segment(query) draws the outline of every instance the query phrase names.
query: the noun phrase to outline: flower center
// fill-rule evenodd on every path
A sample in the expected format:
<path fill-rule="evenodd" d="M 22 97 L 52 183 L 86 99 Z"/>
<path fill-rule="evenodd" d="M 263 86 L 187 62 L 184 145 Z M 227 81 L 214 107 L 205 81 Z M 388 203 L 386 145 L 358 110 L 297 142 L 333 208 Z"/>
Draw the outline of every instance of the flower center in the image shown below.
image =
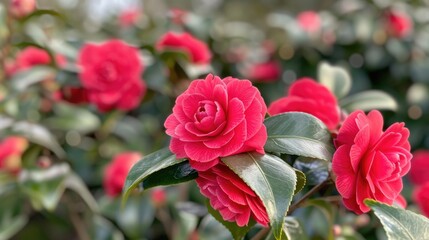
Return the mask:
<path fill-rule="evenodd" d="M 110 62 L 106 62 L 101 66 L 100 71 L 99 73 L 103 81 L 112 82 L 116 80 L 118 75 L 114 64 Z"/>

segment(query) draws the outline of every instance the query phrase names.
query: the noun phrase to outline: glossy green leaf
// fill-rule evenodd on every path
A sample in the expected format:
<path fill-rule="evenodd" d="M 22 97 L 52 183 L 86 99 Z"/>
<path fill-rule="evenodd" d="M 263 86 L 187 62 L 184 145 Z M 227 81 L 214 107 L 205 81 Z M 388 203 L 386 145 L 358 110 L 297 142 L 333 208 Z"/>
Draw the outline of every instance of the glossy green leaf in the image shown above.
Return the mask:
<path fill-rule="evenodd" d="M 388 236 L 389 240 L 416 240 L 429 239 L 429 219 L 423 216 L 410 211 L 398 208 L 381 203 L 371 199 L 367 199 L 363 202 L 373 210 L 375 214 L 380 220 Z"/>
<path fill-rule="evenodd" d="M 284 230 L 286 235 L 287 235 L 288 240 L 304 240 L 308 239 L 308 237 L 302 227 L 300 223 L 296 218 L 292 217 L 286 217 L 285 222 Z"/>
<path fill-rule="evenodd" d="M 270 154 L 262 155 L 255 153 L 245 153 L 223 158 L 222 161 L 232 170 L 260 197 L 267 211 L 270 220 L 270 224 L 273 230 L 274 237 L 277 239 L 282 239 L 284 220 L 296 188 L 297 178 L 295 170 L 280 158 Z"/>
<path fill-rule="evenodd" d="M 66 188 L 75 191 L 84 201 L 92 212 L 97 213 L 99 212 L 99 209 L 97 201 L 96 201 L 84 182 L 79 176 L 74 173 L 70 173 L 66 178 L 64 184 Z"/>
<path fill-rule="evenodd" d="M 264 123 L 267 128 L 268 138 L 264 148 L 267 152 L 288 154 L 314 158 L 331 161 L 334 149 L 330 133 L 324 124 L 318 119 L 310 114 L 298 112 L 289 112 L 282 114 L 276 115 L 269 118 L 265 119 Z"/>
<path fill-rule="evenodd" d="M 26 211 L 25 197 L 18 193 L 16 184 L 11 183 L 7 184 L 0 182 L 0 203 L 1 201 L 0 210 L 0 239 L 10 239 L 26 225 L 29 220 Z"/>
<path fill-rule="evenodd" d="M 255 225 L 255 221 L 251 219 L 251 220 L 247 226 L 241 227 L 236 224 L 236 222 L 233 222 L 225 221 L 217 210 L 213 209 L 208 200 L 207 199 L 206 204 L 209 213 L 220 223 L 229 230 L 235 240 L 239 240 L 243 238 L 250 229 Z"/>
<path fill-rule="evenodd" d="M 21 92 L 25 90 L 30 86 L 34 84 L 42 81 L 48 78 L 49 77 L 54 76 L 55 71 L 56 70 L 51 67 L 47 66 L 37 66 L 27 70 L 21 71 L 15 74 L 11 80 L 11 87 L 17 91 Z"/>
<path fill-rule="evenodd" d="M 322 199 L 308 199 L 305 203 L 304 207 L 308 207 L 312 206 L 315 207 L 321 211 L 325 217 L 327 221 L 328 225 L 328 231 L 326 239 L 331 240 L 335 239 L 334 238 L 333 226 L 334 222 L 335 214 L 335 210 L 332 204 L 329 203 Z"/>
<path fill-rule="evenodd" d="M 100 125 L 100 120 L 95 114 L 84 108 L 63 103 L 56 103 L 53 110 L 55 114 L 54 116 L 46 118 L 43 123 L 47 126 L 52 129 L 67 130 L 73 130 L 83 134 L 91 132 L 97 129 Z"/>
<path fill-rule="evenodd" d="M 326 180 L 329 176 L 329 162 L 322 160 L 313 158 L 299 157 L 293 162 L 293 167 L 301 171 L 305 174 L 306 178 L 306 181 L 308 185 L 316 185 Z"/>
<path fill-rule="evenodd" d="M 296 186 L 294 193 L 295 194 L 296 194 L 302 190 L 305 187 L 306 183 L 306 176 L 302 171 L 295 169 L 294 168 L 297 177 L 297 181 Z"/>
<path fill-rule="evenodd" d="M 69 174 L 70 170 L 69 166 L 66 164 L 59 164 L 46 169 L 28 170 L 24 170 L 20 173 L 19 182 L 21 188 L 25 194 L 27 194 L 33 207 L 38 210 L 45 209 L 49 211 L 53 211 L 57 206 L 62 195 L 66 187 L 64 183 L 67 175 Z"/>
<path fill-rule="evenodd" d="M 186 161 L 186 159 L 176 159 L 175 155 L 170 152 L 168 148 L 165 148 L 146 156 L 141 160 L 136 163 L 132 168 L 128 174 L 123 190 L 123 202 L 125 202 L 132 190 L 151 175 L 161 170 L 180 163 Z M 155 183 L 152 182 L 149 186 L 155 186 Z M 183 176 L 179 174 L 175 177 Z M 173 175 L 173 179 L 178 180 L 174 177 Z"/>
<path fill-rule="evenodd" d="M 183 182 L 190 181 L 198 177 L 197 171 L 193 169 L 190 165 L 188 161 L 184 161 L 168 167 L 160 170 L 150 175 L 142 181 L 140 185 L 143 189 L 147 189 L 152 188 L 158 186 L 178 184 Z"/>
<path fill-rule="evenodd" d="M 199 225 L 198 230 L 198 235 L 200 239 L 209 240 L 229 240 L 231 239 L 231 235 L 229 231 L 211 215 L 209 214 L 204 217 Z"/>
<path fill-rule="evenodd" d="M 339 102 L 341 107 L 349 112 L 352 112 L 356 110 L 362 110 L 367 111 L 375 109 L 384 110 L 389 110 L 396 111 L 398 108 L 398 106 L 395 99 L 386 93 L 381 91 L 375 90 L 371 90 L 358 93 L 343 99 Z"/>
<path fill-rule="evenodd" d="M 318 78 L 319 82 L 325 86 L 333 92 L 336 97 L 340 99 L 347 95 L 350 90 L 352 85 L 352 81 L 350 76 L 348 72 L 344 68 L 337 66 L 333 66 L 323 61 L 318 68 Z"/>

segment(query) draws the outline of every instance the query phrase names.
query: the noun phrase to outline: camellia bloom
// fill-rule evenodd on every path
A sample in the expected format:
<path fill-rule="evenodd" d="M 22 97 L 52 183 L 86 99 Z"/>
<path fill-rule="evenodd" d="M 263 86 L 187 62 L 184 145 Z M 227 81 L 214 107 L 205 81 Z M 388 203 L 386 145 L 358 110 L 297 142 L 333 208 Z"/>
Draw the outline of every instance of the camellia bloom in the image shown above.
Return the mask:
<path fill-rule="evenodd" d="M 168 14 L 172 21 L 173 22 L 178 25 L 183 25 L 185 22 L 185 18 L 188 13 L 185 11 L 181 9 L 177 8 L 172 8 L 171 10 L 170 8 L 169 14 Z"/>
<path fill-rule="evenodd" d="M 168 32 L 163 35 L 157 43 L 156 47 L 158 51 L 169 50 L 167 49 L 173 50 L 177 50 L 185 52 L 189 57 L 191 62 L 195 64 L 209 64 L 211 59 L 211 53 L 207 45 L 203 42 L 194 37 L 188 33 L 180 33 Z"/>
<path fill-rule="evenodd" d="M 222 162 L 217 165 L 208 171 L 199 172 L 196 181 L 203 195 L 209 198 L 211 206 L 220 213 L 224 220 L 232 222 L 236 222 L 238 226 L 246 226 L 249 222 L 250 218 L 265 226 L 268 226 L 269 220 L 266 210 L 261 200 L 249 186 Z"/>
<path fill-rule="evenodd" d="M 35 10 L 36 6 L 36 0 L 11 0 L 10 3 L 9 9 L 11 14 L 16 18 L 21 18 L 31 13 Z"/>
<path fill-rule="evenodd" d="M 166 133 L 171 136 L 170 150 L 179 158 L 189 158 L 191 166 L 197 170 L 203 171 L 219 163 L 219 158 L 249 151 L 256 151 L 264 155 L 264 146 L 267 139 L 266 129 L 263 120 L 266 113 L 266 105 L 257 88 L 255 88 L 249 80 L 241 80 L 229 77 L 223 79 L 209 74 L 206 78 L 192 81 L 188 89 L 177 98 L 172 114 L 165 120 Z"/>
<path fill-rule="evenodd" d="M 143 68 L 139 59 L 138 50 L 119 40 L 111 40 L 99 45 L 91 44 L 87 44 L 81 49 L 78 62 L 82 69 L 80 73 L 80 80 L 83 86 L 87 91 L 89 101 L 95 104 L 100 111 L 108 111 L 112 109 L 130 110 L 138 106 L 147 88 L 141 78 Z"/>
<path fill-rule="evenodd" d="M 247 72 L 247 77 L 252 80 L 255 80 L 263 82 L 270 82 L 275 81 L 279 79 L 281 74 L 281 68 L 278 62 L 274 61 L 270 61 L 268 62 L 255 64 L 251 66 L 248 73 Z"/>
<path fill-rule="evenodd" d="M 369 198 L 388 204 L 392 205 L 399 196 L 403 186 L 402 182 L 402 178 L 409 170 L 411 165 L 410 160 L 412 156 L 410 152 L 410 145 L 408 141 L 409 134 L 409 130 L 404 127 L 404 123 L 396 123 L 392 125 L 383 133 L 383 118 L 380 112 L 375 110 L 366 115 L 363 111 L 359 110 L 349 115 L 342 125 L 334 142 L 337 149 L 333 156 L 332 165 L 333 173 L 337 176 L 335 181 L 338 192 L 342 195 L 345 207 L 357 214 L 361 214 L 370 210 L 364 203 L 364 199 Z"/>
<path fill-rule="evenodd" d="M 17 54 L 15 62 L 9 62 L 7 71 L 8 75 L 12 75 L 19 71 L 28 69 L 35 66 L 42 65 L 47 65 L 52 63 L 51 58 L 49 54 L 45 50 L 35 47 L 30 46 L 24 49 Z M 66 60 L 64 56 L 57 54 L 55 56 L 55 60 L 58 66 L 63 66 L 66 64 Z"/>
<path fill-rule="evenodd" d="M 340 109 L 338 105 L 336 97 L 326 87 L 310 78 L 301 78 L 296 81 L 290 86 L 287 96 L 279 99 L 271 103 L 268 109 L 269 115 L 274 115 L 286 112 L 296 111 L 308 113 L 320 119 L 327 126 L 329 130 L 335 130 L 340 122 Z"/>
<path fill-rule="evenodd" d="M 119 22 L 120 25 L 124 27 L 128 27 L 133 25 L 136 24 L 141 14 L 140 9 L 138 8 L 130 8 L 132 9 L 128 9 L 121 12 L 118 18 Z"/>
<path fill-rule="evenodd" d="M 0 144 L 0 170 L 5 170 L 11 173 L 17 173 L 21 168 L 21 156 L 28 146 L 28 142 L 25 138 L 17 136 L 11 136 L 4 139 Z"/>
<path fill-rule="evenodd" d="M 393 10 L 386 12 L 385 18 L 385 22 L 388 33 L 394 37 L 401 38 L 408 36 L 411 32 L 413 27 L 413 22 L 411 18 L 405 13 L 400 11 Z"/>
<path fill-rule="evenodd" d="M 303 11 L 305 12 L 301 12 L 297 17 L 297 21 L 302 30 L 309 33 L 314 33 L 320 30 L 321 26 L 321 20 L 318 13 L 317 13 L 313 11 Z"/>
<path fill-rule="evenodd" d="M 409 178 L 414 184 L 418 185 L 422 185 L 429 181 L 429 150 L 419 150 L 413 153 L 413 157 L 411 161 L 411 168 L 409 174 Z"/>
<path fill-rule="evenodd" d="M 429 217 L 429 182 L 426 182 L 426 183 L 416 188 L 413 193 L 413 198 L 415 202 L 416 202 L 420 209 L 421 213 L 427 217 Z"/>
<path fill-rule="evenodd" d="M 128 173 L 134 164 L 142 158 L 141 154 L 137 152 L 125 152 L 115 156 L 111 162 L 107 166 L 104 172 L 103 183 L 103 187 L 107 195 L 112 196 L 110 197 L 115 197 L 121 194 L 123 186 L 126 180 Z"/>

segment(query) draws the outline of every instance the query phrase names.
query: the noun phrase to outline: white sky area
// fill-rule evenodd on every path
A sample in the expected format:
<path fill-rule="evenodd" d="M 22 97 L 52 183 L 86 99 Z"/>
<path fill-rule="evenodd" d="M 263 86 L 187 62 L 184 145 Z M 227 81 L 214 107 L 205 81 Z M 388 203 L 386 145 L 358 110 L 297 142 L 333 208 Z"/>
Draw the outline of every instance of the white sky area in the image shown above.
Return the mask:
<path fill-rule="evenodd" d="M 136 7 L 142 7 L 142 4 L 140 0 L 86 0 L 85 2 L 87 7 L 86 8 L 89 17 L 92 21 L 97 22 L 101 22 L 110 16 L 115 15 L 122 10 L 131 8 Z M 80 0 L 57 0 L 63 8 L 72 8 L 77 5 Z"/>

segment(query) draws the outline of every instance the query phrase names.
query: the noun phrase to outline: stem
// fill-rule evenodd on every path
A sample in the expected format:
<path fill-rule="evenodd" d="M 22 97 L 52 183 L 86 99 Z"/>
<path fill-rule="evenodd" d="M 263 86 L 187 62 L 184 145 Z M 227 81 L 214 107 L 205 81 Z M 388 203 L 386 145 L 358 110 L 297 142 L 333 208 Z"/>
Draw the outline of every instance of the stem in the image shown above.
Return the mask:
<path fill-rule="evenodd" d="M 173 239 L 172 228 L 171 230 L 172 224 L 172 222 L 170 217 L 166 210 L 163 208 L 159 208 L 157 211 L 157 212 L 156 216 L 163 226 L 168 239 Z"/>
<path fill-rule="evenodd" d="M 81 220 L 76 210 L 77 210 L 72 200 L 66 196 L 64 196 L 64 199 L 65 201 L 68 206 L 69 213 L 72 224 L 75 229 L 78 236 L 78 239 L 86 240 L 90 240 L 91 239 L 86 229 L 85 225 Z"/>
<path fill-rule="evenodd" d="M 306 200 L 308 198 L 313 194 L 323 188 L 326 184 L 330 182 L 330 179 L 328 179 L 324 181 L 315 186 L 311 189 L 299 200 L 290 206 L 289 210 L 288 211 L 287 215 L 289 215 L 302 205 Z"/>

